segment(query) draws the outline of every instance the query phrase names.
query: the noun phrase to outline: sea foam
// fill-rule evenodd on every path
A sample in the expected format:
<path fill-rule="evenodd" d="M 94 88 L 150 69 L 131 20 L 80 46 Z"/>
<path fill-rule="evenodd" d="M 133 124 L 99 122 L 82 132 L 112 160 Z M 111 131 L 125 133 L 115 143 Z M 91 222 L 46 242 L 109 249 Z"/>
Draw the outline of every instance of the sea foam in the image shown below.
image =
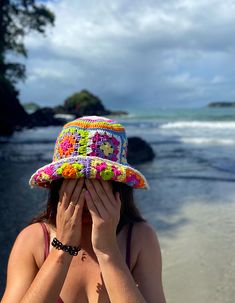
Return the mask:
<path fill-rule="evenodd" d="M 178 122 L 171 122 L 160 125 L 160 128 L 163 129 L 170 129 L 193 128 L 198 128 L 219 129 L 235 129 L 235 122 L 221 122 L 215 121 L 217 122 L 209 121 L 211 122 L 203 121 L 180 121 Z"/>
<path fill-rule="evenodd" d="M 235 145 L 235 140 L 229 139 L 211 138 L 201 137 L 197 137 L 195 138 L 181 138 L 180 141 L 184 143 L 190 144 L 207 145 Z"/>

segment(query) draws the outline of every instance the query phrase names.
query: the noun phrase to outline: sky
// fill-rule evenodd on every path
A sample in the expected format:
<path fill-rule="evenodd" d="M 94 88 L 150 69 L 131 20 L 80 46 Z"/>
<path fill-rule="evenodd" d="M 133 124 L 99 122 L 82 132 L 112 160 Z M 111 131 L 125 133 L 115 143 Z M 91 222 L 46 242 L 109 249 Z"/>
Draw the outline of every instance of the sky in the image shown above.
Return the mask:
<path fill-rule="evenodd" d="M 235 101 L 235 0 L 125 0 L 85 0 L 56 0 L 46 1 L 46 5 L 55 13 L 56 19 L 54 27 L 48 27 L 46 36 L 42 36 L 36 33 L 29 34 L 25 39 L 25 43 L 28 50 L 28 58 L 24 61 L 27 68 L 27 80 L 19 85 L 21 103 L 35 102 L 42 106 L 53 106 L 62 104 L 67 97 L 83 89 L 87 89 L 102 100 L 104 105 L 109 109 L 156 108 L 199 107 L 213 101 Z"/>

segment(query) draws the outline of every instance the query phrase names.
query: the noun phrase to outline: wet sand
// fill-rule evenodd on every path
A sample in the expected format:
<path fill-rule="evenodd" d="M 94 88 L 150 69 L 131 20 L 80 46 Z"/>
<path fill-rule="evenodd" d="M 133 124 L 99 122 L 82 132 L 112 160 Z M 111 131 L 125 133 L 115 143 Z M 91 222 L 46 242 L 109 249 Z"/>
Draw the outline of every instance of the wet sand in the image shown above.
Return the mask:
<path fill-rule="evenodd" d="M 148 211 L 144 211 L 144 204 L 143 199 L 140 204 L 146 217 L 156 228 L 162 251 L 163 265 L 163 281 L 167 303 L 180 303 L 184 302 L 197 303 L 233 303 L 235 296 L 235 275 L 234 271 L 235 267 L 235 243 L 234 239 L 235 231 L 235 189 L 233 183 L 218 183 L 214 185 L 214 200 L 209 202 L 206 200 L 190 197 L 186 197 L 187 201 L 183 203 L 177 211 L 171 212 L 153 212 L 153 208 L 149 207 Z M 181 195 L 182 201 L 185 193 L 181 186 Z"/>

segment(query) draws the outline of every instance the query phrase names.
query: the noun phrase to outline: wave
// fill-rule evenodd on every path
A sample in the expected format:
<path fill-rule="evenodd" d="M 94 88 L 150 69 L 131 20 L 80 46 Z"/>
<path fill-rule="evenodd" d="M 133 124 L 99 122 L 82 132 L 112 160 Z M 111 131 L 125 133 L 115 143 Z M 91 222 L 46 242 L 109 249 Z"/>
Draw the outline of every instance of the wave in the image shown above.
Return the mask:
<path fill-rule="evenodd" d="M 194 181 L 195 180 L 220 182 L 235 182 L 235 179 L 232 177 L 224 177 L 205 175 L 182 175 L 174 174 L 168 175 L 164 173 L 160 174 L 161 173 L 155 174 L 145 173 L 146 176 L 148 180 L 152 180 L 159 179 L 157 180 L 170 179 L 180 179 L 190 181 L 190 180 Z"/>
<path fill-rule="evenodd" d="M 181 137 L 180 142 L 185 143 L 194 144 L 217 145 L 235 145 L 235 140 L 231 139 L 225 139 L 215 138 L 211 138 L 197 137 L 195 138 L 182 138 Z"/>
<path fill-rule="evenodd" d="M 202 122 L 196 121 L 180 121 L 178 122 L 171 122 L 160 125 L 160 128 L 163 129 L 173 129 L 192 128 L 201 128 L 206 129 L 204 128 L 211 129 L 235 129 L 235 122 L 212 122 L 200 121 Z"/>

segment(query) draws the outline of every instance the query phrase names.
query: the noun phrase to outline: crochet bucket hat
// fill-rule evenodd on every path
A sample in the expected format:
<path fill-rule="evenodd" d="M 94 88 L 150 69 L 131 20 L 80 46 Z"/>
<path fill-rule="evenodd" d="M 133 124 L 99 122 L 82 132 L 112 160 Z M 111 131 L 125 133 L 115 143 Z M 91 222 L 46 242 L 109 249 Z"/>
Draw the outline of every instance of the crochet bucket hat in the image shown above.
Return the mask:
<path fill-rule="evenodd" d="M 31 177 L 29 182 L 30 186 L 50 187 L 50 183 L 54 180 L 62 178 L 80 178 L 80 177 L 101 179 L 106 180 L 111 180 L 124 183 L 134 188 L 149 188 L 148 184 L 144 176 L 137 170 L 130 166 L 127 162 L 127 139 L 125 130 L 123 126 L 117 122 L 103 117 L 95 116 L 85 116 L 65 124 L 56 141 L 53 158 L 52 162 L 38 169 Z"/>

